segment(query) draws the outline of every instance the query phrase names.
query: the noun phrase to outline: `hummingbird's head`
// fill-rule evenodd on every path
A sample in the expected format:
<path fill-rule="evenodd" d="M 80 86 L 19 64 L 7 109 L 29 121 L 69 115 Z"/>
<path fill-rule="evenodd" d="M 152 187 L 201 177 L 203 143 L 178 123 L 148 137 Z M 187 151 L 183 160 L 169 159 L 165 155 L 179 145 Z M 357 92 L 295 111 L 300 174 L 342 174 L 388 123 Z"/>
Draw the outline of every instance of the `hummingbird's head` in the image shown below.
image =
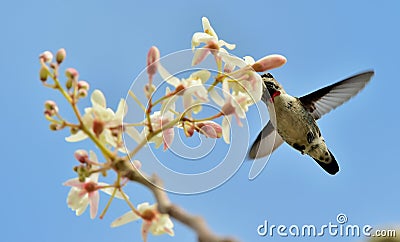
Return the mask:
<path fill-rule="evenodd" d="M 264 84 L 262 100 L 265 102 L 267 102 L 267 100 L 272 101 L 273 101 L 273 98 L 283 93 L 286 93 L 283 88 L 275 79 L 270 73 L 269 73 L 262 75 L 263 83 Z"/>

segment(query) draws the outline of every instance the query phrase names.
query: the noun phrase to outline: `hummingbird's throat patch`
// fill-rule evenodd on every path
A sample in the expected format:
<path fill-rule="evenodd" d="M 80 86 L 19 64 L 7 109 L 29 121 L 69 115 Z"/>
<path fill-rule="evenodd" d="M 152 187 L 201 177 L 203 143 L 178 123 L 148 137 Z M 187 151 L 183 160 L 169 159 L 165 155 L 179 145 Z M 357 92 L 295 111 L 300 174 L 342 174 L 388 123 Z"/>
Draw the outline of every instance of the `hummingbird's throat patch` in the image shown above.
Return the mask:
<path fill-rule="evenodd" d="M 272 95 L 270 99 L 271 104 L 273 101 L 274 103 L 274 99 L 275 97 L 280 95 L 282 93 L 279 91 L 275 91 Z"/>

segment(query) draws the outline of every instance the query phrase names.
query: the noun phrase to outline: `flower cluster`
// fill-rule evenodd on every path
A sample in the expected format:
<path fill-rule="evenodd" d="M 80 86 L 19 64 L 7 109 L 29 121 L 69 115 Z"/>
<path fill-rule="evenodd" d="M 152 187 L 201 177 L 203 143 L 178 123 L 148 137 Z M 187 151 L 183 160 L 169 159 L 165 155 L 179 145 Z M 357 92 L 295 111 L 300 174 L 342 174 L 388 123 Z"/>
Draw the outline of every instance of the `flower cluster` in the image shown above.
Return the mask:
<path fill-rule="evenodd" d="M 242 58 L 231 55 L 227 50 L 232 50 L 237 46 L 220 39 L 207 18 L 202 17 L 203 32 L 195 32 L 192 38 L 192 49 L 194 53 L 192 61 L 193 66 L 200 64 L 210 53 L 214 56 L 219 73 L 213 78 L 208 70 L 200 70 L 193 73 L 187 78 L 179 78 L 169 73 L 159 60 L 160 54 L 157 48 L 153 46 L 150 50 L 148 56 L 148 67 L 149 83 L 145 86 L 152 87 L 152 78 L 157 71 L 164 81 L 170 85 L 173 90 L 167 92 L 164 97 L 154 102 L 151 97 L 155 88 L 145 88 L 148 99 L 147 118 L 146 126 L 140 135 L 155 143 L 158 148 L 163 142 L 165 150 L 171 145 L 174 135 L 173 127 L 183 128 L 188 138 L 196 131 L 209 137 L 216 138 L 223 137 L 226 143 L 230 143 L 230 122 L 232 115 L 236 118 L 238 125 L 242 125 L 240 120 L 245 118 L 249 107 L 261 99 L 263 88 L 263 83 L 261 77 L 258 73 L 279 67 L 287 62 L 284 56 L 278 55 L 269 55 L 257 61 L 248 55 Z M 193 116 L 202 110 L 202 105 L 210 101 L 210 99 L 220 106 L 220 112 L 200 122 Z M 223 115 L 222 127 L 216 123 L 206 126 L 208 128 L 200 129 L 204 126 L 203 121 L 210 121 Z M 173 105 L 178 97 L 182 97 L 183 111 L 178 112 Z M 152 109 L 161 99 L 163 103 L 161 110 L 152 113 Z M 140 133 L 130 128 L 129 134 L 136 140 L 142 140 L 136 135 Z M 219 83 L 222 87 L 222 94 L 216 90 Z M 210 85 L 209 80 L 214 80 Z M 181 117 L 179 120 L 174 117 Z M 153 136 L 153 140 L 148 138 Z"/>
<path fill-rule="evenodd" d="M 54 131 L 69 128 L 69 134 L 65 139 L 69 142 L 78 142 L 89 138 L 100 151 L 105 161 L 100 163 L 94 151 L 77 150 L 74 155 L 79 164 L 73 168 L 78 177 L 66 181 L 63 185 L 71 187 L 67 197 L 67 204 L 79 217 L 90 205 L 90 218 L 96 218 L 99 207 L 100 191 L 110 195 L 109 201 L 100 216 L 102 219 L 114 198 L 123 199 L 129 206 L 131 210 L 111 223 L 112 228 L 137 220 L 142 219 L 142 237 L 145 242 L 149 232 L 155 235 L 168 234 L 174 236 L 173 224 L 168 215 L 158 212 L 157 204 L 141 203 L 136 209 L 122 189 L 127 183 L 127 178 L 115 168 L 117 163 L 123 161 L 132 161 L 132 172 L 137 172 L 137 176 L 144 175 L 140 172 L 141 162 L 137 160 L 132 160 L 140 149 L 152 141 L 158 149 L 163 143 L 164 151 L 168 149 L 174 140 L 175 128 L 183 129 L 186 136 L 191 137 L 196 132 L 210 138 L 223 138 L 226 143 L 230 143 L 230 123 L 233 115 L 238 125 L 242 125 L 241 120 L 245 118 L 249 107 L 261 99 L 263 88 L 263 81 L 258 73 L 279 67 L 287 62 L 284 56 L 276 55 L 269 55 L 257 61 L 248 55 L 242 58 L 231 55 L 228 51 L 235 49 L 237 45 L 228 43 L 220 39 L 207 18 L 202 17 L 203 31 L 194 33 L 192 38 L 193 66 L 200 64 L 211 54 L 214 58 L 218 72 L 214 77 L 210 71 L 202 69 L 192 73 L 186 78 L 179 78 L 171 74 L 160 62 L 160 53 L 156 46 L 151 47 L 147 56 L 147 68 L 148 82 L 144 87 L 146 106 L 137 98 L 133 91 L 128 92 L 143 110 L 146 118 L 138 123 L 127 123 L 123 121 L 128 111 L 126 101 L 121 99 L 115 111 L 107 106 L 106 98 L 100 90 L 94 90 L 90 96 L 91 106 L 84 109 L 83 115 L 78 107 L 79 101 L 89 95 L 89 85 L 86 81 L 80 80 L 78 70 L 68 67 L 65 72 L 65 85 L 59 79 L 59 67 L 67 56 L 64 48 L 57 51 L 55 61 L 51 52 L 45 51 L 39 57 L 41 65 L 39 77 L 44 86 L 54 89 L 60 92 L 71 106 L 78 121 L 72 122 L 63 117 L 57 104 L 50 99 L 44 103 L 44 116 L 50 123 L 50 129 Z M 163 96 L 157 99 L 153 97 L 156 88 L 152 81 L 157 72 L 168 85 Z M 219 106 L 219 111 L 207 118 L 197 118 L 204 104 L 212 101 Z M 131 151 L 126 150 L 122 137 L 124 132 L 137 143 L 137 147 Z M 115 181 L 110 184 L 99 182 L 100 175 L 105 177 L 109 171 L 117 172 Z M 176 100 L 182 98 L 183 110 L 176 110 Z M 221 125 L 216 122 L 218 117 L 222 117 Z"/>

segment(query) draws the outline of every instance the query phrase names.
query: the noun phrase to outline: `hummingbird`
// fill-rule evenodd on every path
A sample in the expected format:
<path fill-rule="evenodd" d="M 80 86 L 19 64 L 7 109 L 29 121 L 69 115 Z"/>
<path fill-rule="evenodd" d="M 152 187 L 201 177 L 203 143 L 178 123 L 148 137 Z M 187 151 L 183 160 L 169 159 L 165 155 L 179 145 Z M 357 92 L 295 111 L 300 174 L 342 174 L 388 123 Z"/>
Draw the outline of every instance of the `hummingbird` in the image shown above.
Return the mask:
<path fill-rule="evenodd" d="M 336 174 L 339 170 L 339 166 L 333 154 L 328 148 L 319 128 L 316 121 L 329 112 L 347 101 L 361 91 L 371 79 L 374 74 L 372 70 L 357 74 L 301 97 L 294 97 L 286 93 L 281 84 L 269 73 L 262 75 L 264 86 L 263 94 L 261 100 L 266 104 L 271 117 L 270 120 L 259 134 L 252 146 L 249 152 L 249 158 L 254 159 L 266 156 L 270 154 L 285 142 L 302 154 L 307 154 L 312 158 L 328 173 L 332 175 Z"/>

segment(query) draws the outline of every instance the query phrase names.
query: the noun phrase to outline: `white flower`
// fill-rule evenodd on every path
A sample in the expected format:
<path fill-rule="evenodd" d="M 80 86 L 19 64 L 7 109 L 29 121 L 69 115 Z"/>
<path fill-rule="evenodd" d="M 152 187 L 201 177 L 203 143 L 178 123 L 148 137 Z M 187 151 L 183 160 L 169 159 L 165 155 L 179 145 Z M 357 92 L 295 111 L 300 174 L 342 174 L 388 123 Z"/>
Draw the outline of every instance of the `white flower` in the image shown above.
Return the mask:
<path fill-rule="evenodd" d="M 248 107 L 253 104 L 253 98 L 247 94 L 241 91 L 235 91 L 234 89 L 231 94 L 228 82 L 225 78 L 222 84 L 222 89 L 224 98 L 221 98 L 216 91 L 210 92 L 210 95 L 216 103 L 222 107 L 221 112 L 223 113 L 224 117 L 222 121 L 222 135 L 226 143 L 230 143 L 230 127 L 231 115 L 235 116 L 236 119 L 239 126 L 242 126 L 240 119 L 246 117 L 246 112 L 248 111 Z"/>
<path fill-rule="evenodd" d="M 110 185 L 102 182 L 98 182 L 99 173 L 93 173 L 91 176 L 86 178 L 84 182 L 80 182 L 78 178 L 69 179 L 62 184 L 66 186 L 71 186 L 70 192 L 67 197 L 67 201 L 68 207 L 75 211 L 77 216 L 80 216 L 86 209 L 90 203 L 90 215 L 91 219 L 95 218 L 98 211 L 99 197 L 99 189 L 106 193 L 110 195 L 113 193 L 114 188 L 110 187 Z M 98 162 L 97 157 L 93 151 L 90 151 L 90 160 L 93 162 Z M 117 190 L 115 197 L 123 199 L 122 194 Z"/>
<path fill-rule="evenodd" d="M 40 54 L 39 58 L 42 60 L 44 61 L 42 62 L 49 63 L 52 61 L 53 57 L 53 56 L 52 52 L 48 51 L 44 51 L 44 52 Z"/>
<path fill-rule="evenodd" d="M 175 88 L 180 91 L 176 94 L 182 96 L 183 100 L 183 106 L 186 111 L 189 107 L 194 113 L 198 113 L 201 109 L 201 104 L 209 101 L 207 89 L 203 86 L 205 84 L 212 74 L 207 70 L 203 70 L 197 71 L 193 73 L 186 79 L 179 79 L 171 74 L 159 63 L 158 69 L 161 77 L 169 84 L 175 87 Z M 176 100 L 172 98 L 168 102 L 173 102 Z M 191 116 L 191 112 L 185 113 L 189 116 Z"/>
<path fill-rule="evenodd" d="M 192 50 L 196 50 L 194 54 L 194 56 L 192 61 L 192 65 L 196 65 L 203 61 L 209 53 L 213 53 L 216 58 L 221 58 L 220 53 L 228 53 L 224 48 L 221 48 L 225 46 L 227 49 L 231 50 L 237 47 L 233 44 L 230 44 L 218 38 L 218 36 L 214 30 L 211 26 L 209 21 L 206 17 L 202 17 L 203 32 L 197 32 L 193 34 L 192 41 Z M 205 44 L 204 48 L 195 49 L 195 47 L 199 46 L 202 42 Z"/>
<path fill-rule="evenodd" d="M 142 237 L 145 242 L 147 241 L 147 235 L 149 231 L 154 235 L 161 235 L 165 233 L 169 234 L 170 236 L 174 236 L 173 226 L 174 226 L 172 222 L 167 214 L 160 214 L 157 209 L 157 204 L 150 205 L 146 202 L 138 205 L 137 209 L 138 215 L 132 211 L 126 213 L 112 222 L 111 227 L 117 227 L 125 224 L 131 222 L 135 221 L 139 219 L 143 219 L 142 230 Z"/>
<path fill-rule="evenodd" d="M 255 103 L 261 100 L 262 93 L 263 89 L 263 82 L 261 76 L 250 67 L 252 66 L 246 66 L 242 68 L 229 74 L 229 78 L 231 78 L 234 80 L 229 84 L 234 92 L 240 92 L 244 93 L 249 96 L 253 103 Z"/>
<path fill-rule="evenodd" d="M 117 146 L 115 137 L 111 131 L 120 129 L 121 130 L 123 119 L 127 112 L 127 106 L 125 100 L 121 98 L 116 113 L 111 109 L 106 107 L 106 100 L 103 93 L 99 90 L 94 90 L 91 96 L 92 107 L 85 108 L 85 113 L 82 118 L 84 125 L 89 128 L 89 130 L 99 138 L 101 142 L 115 147 Z M 66 141 L 71 142 L 75 142 L 83 140 L 89 137 L 81 130 L 76 133 L 66 138 Z M 124 149 L 120 149 L 120 151 L 124 151 Z"/>

